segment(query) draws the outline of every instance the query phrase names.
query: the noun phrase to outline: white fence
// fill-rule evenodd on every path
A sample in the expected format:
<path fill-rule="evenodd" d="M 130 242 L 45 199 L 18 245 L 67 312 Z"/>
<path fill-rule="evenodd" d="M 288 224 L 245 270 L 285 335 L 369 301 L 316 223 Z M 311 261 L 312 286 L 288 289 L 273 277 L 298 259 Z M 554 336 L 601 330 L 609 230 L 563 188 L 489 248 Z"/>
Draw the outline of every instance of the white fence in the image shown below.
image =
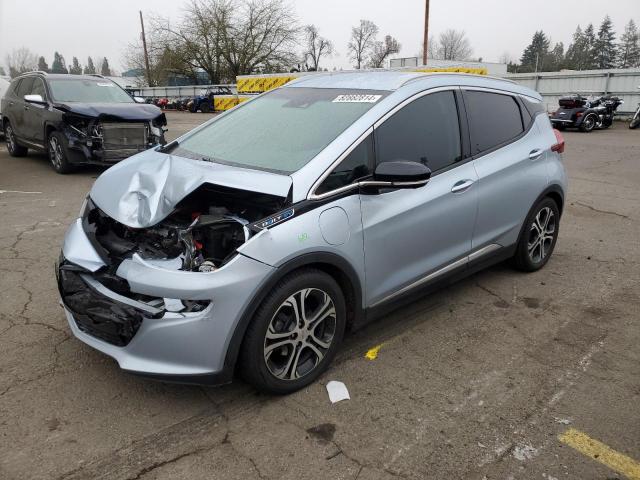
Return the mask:
<path fill-rule="evenodd" d="M 571 71 L 506 74 L 504 77 L 537 91 L 542 95 L 548 111 L 552 111 L 558 109 L 558 100 L 561 96 L 572 93 L 577 93 L 587 96 L 609 94 L 620 97 L 625 103 L 618 108 L 618 113 L 629 114 L 634 113 L 640 100 L 640 69 L 614 69 L 608 70 Z"/>

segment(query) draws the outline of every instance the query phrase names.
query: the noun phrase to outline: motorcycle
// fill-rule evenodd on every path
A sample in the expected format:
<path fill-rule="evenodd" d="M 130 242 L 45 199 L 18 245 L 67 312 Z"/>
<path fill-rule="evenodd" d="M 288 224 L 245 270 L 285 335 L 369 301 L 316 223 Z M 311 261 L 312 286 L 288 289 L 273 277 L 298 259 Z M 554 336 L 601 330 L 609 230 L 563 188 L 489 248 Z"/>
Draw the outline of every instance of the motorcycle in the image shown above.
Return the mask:
<path fill-rule="evenodd" d="M 577 128 L 583 132 L 590 132 L 595 129 L 606 129 L 612 125 L 614 116 L 617 109 L 624 102 L 618 97 L 607 95 L 591 98 L 586 98 L 578 94 L 573 94 L 563 97 L 561 97 L 559 101 L 560 108 L 551 115 L 550 119 L 554 127 L 561 131 L 567 128 Z"/>
<path fill-rule="evenodd" d="M 640 103 L 639 103 L 635 113 L 629 125 L 630 130 L 631 129 L 635 129 L 639 127 L 640 125 Z M 640 86 L 637 87 L 640 88 Z"/>

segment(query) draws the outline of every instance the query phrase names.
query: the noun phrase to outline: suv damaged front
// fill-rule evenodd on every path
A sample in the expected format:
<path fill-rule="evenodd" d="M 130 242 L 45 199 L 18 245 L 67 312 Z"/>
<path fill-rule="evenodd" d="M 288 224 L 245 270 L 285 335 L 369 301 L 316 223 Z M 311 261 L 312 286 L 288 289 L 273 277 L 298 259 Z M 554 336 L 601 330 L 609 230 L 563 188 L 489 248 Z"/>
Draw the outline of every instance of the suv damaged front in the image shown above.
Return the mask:
<path fill-rule="evenodd" d="M 157 106 L 139 103 L 117 84 L 109 79 L 99 76 L 52 75 L 46 77 L 53 109 L 62 115 L 45 127 L 63 133 L 67 140 L 66 148 L 71 164 L 104 163 L 110 164 L 131 156 L 157 145 L 165 145 L 164 134 L 167 123 L 165 115 Z"/>
<path fill-rule="evenodd" d="M 59 104 L 55 107 L 63 112 L 62 119 L 57 129 L 63 132 L 68 141 L 68 147 L 73 163 L 113 163 L 158 145 L 165 145 L 164 133 L 167 123 L 165 115 L 156 106 L 135 104 L 127 109 L 120 106 L 114 108 L 83 105 Z"/>
<path fill-rule="evenodd" d="M 123 369 L 146 374 L 174 375 L 182 382 L 184 375 L 211 374 L 211 365 L 223 365 L 226 337 L 250 295 L 273 268 L 239 253 L 238 249 L 274 223 L 274 215 L 286 216 L 291 180 L 290 176 L 252 171 L 249 184 L 246 170 L 213 163 L 199 162 L 151 150 L 115 166 L 98 178 L 82 207 L 79 217 L 67 232 L 58 268 L 58 287 L 71 329 L 83 341 L 115 358 Z"/>

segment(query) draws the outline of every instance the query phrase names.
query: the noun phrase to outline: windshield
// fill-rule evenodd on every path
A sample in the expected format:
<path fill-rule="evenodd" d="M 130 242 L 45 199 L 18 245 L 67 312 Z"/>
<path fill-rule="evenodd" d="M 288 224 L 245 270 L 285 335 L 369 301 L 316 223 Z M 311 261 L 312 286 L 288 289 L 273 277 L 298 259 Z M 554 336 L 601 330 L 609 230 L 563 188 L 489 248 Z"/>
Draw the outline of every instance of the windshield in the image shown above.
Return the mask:
<path fill-rule="evenodd" d="M 110 80 L 99 78 L 94 79 L 50 79 L 49 82 L 52 96 L 55 101 L 62 102 L 99 103 L 131 103 L 135 101 L 123 90 L 116 84 Z"/>
<path fill-rule="evenodd" d="M 300 169 L 348 127 L 389 92 L 382 91 L 303 88 L 296 87 L 274 90 L 236 109 L 180 142 L 177 154 L 199 159 L 203 158 L 216 162 L 289 174 Z"/>

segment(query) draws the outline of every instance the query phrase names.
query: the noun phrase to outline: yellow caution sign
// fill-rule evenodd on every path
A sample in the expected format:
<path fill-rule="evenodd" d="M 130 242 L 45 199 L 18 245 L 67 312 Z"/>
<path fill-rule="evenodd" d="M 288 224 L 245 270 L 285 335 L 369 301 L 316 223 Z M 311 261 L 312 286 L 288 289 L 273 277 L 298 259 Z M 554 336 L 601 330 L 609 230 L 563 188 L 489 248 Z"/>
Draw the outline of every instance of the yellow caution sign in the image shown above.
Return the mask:
<path fill-rule="evenodd" d="M 215 95 L 214 98 L 214 111 L 224 111 L 228 110 L 245 101 L 249 100 L 252 96 L 247 96 L 225 95 L 226 96 L 219 95 Z"/>
<path fill-rule="evenodd" d="M 443 67 L 441 68 L 436 67 L 432 68 L 424 68 L 412 70 L 410 71 L 417 72 L 421 72 L 425 73 L 436 72 L 462 73 L 474 74 L 479 75 L 487 75 L 489 71 L 485 68 L 480 68 L 458 67 Z"/>
<path fill-rule="evenodd" d="M 237 78 L 237 91 L 240 93 L 260 93 L 268 91 L 272 89 L 277 88 L 296 78 L 293 76 L 245 76 Z"/>

